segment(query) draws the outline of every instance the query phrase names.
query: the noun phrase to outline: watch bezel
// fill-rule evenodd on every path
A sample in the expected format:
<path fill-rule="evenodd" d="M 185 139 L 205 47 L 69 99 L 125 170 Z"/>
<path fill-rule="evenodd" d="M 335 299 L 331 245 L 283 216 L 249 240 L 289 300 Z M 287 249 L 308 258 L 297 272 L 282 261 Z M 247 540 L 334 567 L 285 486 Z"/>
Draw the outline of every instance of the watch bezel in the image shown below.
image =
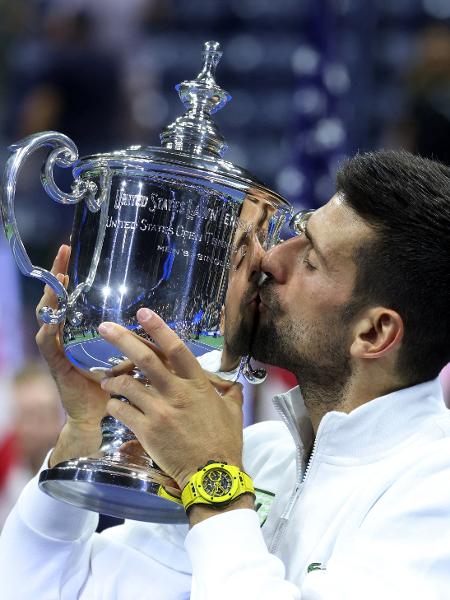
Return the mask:
<path fill-rule="evenodd" d="M 210 502 L 219 504 L 232 500 L 239 487 L 239 474 L 234 475 L 226 465 L 220 466 L 212 466 L 202 470 L 200 481 L 196 487 L 199 494 L 202 498 Z M 209 476 L 213 471 L 218 471 L 225 472 L 232 480 L 232 484 L 228 493 L 222 496 L 211 496 L 205 489 L 203 485 L 204 479 Z"/>

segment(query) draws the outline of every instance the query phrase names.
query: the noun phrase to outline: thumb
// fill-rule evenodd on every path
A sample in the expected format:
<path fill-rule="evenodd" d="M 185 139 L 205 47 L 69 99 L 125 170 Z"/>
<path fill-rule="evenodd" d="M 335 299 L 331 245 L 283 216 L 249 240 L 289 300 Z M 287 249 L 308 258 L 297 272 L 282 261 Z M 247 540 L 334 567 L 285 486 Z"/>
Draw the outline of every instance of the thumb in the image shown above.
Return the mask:
<path fill-rule="evenodd" d="M 235 386 L 239 386 L 242 390 L 242 385 L 232 380 L 227 380 L 222 378 L 216 374 L 205 371 L 206 376 L 210 382 L 221 395 L 225 394 Z"/>
<path fill-rule="evenodd" d="M 216 388 L 220 388 L 223 391 L 225 391 L 234 385 L 237 382 L 230 380 L 224 379 L 219 376 L 215 373 L 210 372 L 205 370 L 204 372 L 208 379 Z"/>
<path fill-rule="evenodd" d="M 222 393 L 224 398 L 228 401 L 232 401 L 235 404 L 241 409 L 243 404 L 243 385 L 237 382 L 232 382 L 232 385 L 228 387 L 226 391 Z"/>
<path fill-rule="evenodd" d="M 221 377 L 216 374 L 204 371 L 210 382 L 215 388 L 217 392 L 228 400 L 231 400 L 238 404 L 241 408 L 243 403 L 243 385 L 239 382 L 222 379 Z"/>

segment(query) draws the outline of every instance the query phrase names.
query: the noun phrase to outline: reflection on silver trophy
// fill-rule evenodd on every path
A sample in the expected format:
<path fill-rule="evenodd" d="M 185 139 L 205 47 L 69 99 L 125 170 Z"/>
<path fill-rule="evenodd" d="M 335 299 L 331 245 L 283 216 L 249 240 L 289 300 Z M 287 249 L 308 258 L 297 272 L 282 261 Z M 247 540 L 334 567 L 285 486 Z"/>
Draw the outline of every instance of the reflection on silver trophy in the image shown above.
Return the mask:
<path fill-rule="evenodd" d="M 283 220 L 290 215 L 289 203 L 262 185 L 249 173 L 222 159 L 227 146 L 210 116 L 230 101 L 230 96 L 215 83 L 214 72 L 221 55 L 217 42 L 205 43 L 203 68 L 197 78 L 175 86 L 187 111 L 161 133 L 161 147 L 136 147 L 79 158 L 75 144 L 61 133 L 49 132 L 35 134 L 12 146 L 2 186 L 2 212 L 4 228 L 20 271 L 49 285 L 58 297 L 58 308 L 43 307 L 40 318 L 47 323 L 65 322 L 61 334 L 66 355 L 77 366 L 93 375 L 120 362 L 125 358 L 99 336 L 97 329 L 101 321 L 114 321 L 145 337 L 135 318 L 138 308 L 151 307 L 183 338 L 196 357 L 211 355 L 218 358 L 217 372 L 240 370 L 249 381 L 256 383 L 264 377 L 264 372 L 252 369 L 248 358 L 246 318 L 256 291 L 253 258 L 258 249 L 275 244 Z M 177 494 L 173 482 L 159 470 L 128 428 L 108 415 L 102 421 L 103 444 L 97 454 L 64 462 L 42 472 L 39 486 L 50 495 L 72 504 L 109 515 L 155 522 L 181 522 L 187 519 L 182 505 L 168 498 Z M 32 265 L 19 235 L 14 213 L 14 197 L 19 170 L 26 159 L 41 146 L 51 149 L 40 176 L 44 187 L 51 199 L 64 204 L 76 204 L 67 290 L 48 270 Z M 53 176 L 54 166 L 71 167 L 75 181 L 69 194 L 57 188 Z"/>

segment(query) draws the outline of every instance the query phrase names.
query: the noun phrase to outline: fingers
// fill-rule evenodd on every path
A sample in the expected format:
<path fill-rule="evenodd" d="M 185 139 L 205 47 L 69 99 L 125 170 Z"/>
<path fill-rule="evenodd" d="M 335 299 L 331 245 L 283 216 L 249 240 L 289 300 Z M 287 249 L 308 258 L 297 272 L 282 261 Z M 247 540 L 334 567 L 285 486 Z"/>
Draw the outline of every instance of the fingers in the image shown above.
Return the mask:
<path fill-rule="evenodd" d="M 178 375 L 184 378 L 194 378 L 202 376 L 203 371 L 197 360 L 175 332 L 156 313 L 144 307 L 137 312 L 137 318 L 142 327 L 159 346 Z"/>
<path fill-rule="evenodd" d="M 67 245 L 63 244 L 59 249 L 50 271 L 67 290 L 69 279 L 66 274 L 71 248 Z M 57 308 L 57 296 L 49 285 L 45 285 L 43 295 L 36 308 L 36 318 L 40 326 L 42 323 L 39 316 L 40 309 L 45 306 L 49 306 L 53 308 Z M 56 326 L 53 326 L 55 331 Z"/>
<path fill-rule="evenodd" d="M 240 383 L 234 382 L 232 386 L 228 388 L 224 396 L 227 401 L 232 401 L 241 411 L 243 404 L 243 387 Z"/>
<path fill-rule="evenodd" d="M 133 406 L 137 408 L 142 413 L 147 413 L 151 407 L 151 403 L 156 404 L 159 398 L 154 392 L 151 387 L 146 387 L 140 382 L 131 376 L 124 374 L 114 377 L 107 377 L 101 380 L 101 385 L 102 389 L 113 395 L 118 395 L 127 398 Z"/>
<path fill-rule="evenodd" d="M 61 325 L 42 324 L 35 337 L 37 345 L 42 356 L 47 362 L 52 369 L 56 364 L 67 360 L 64 353 L 59 337 L 59 329 Z"/>
<path fill-rule="evenodd" d="M 36 318 L 39 325 L 41 324 L 40 313 L 41 308 L 45 306 L 49 306 L 53 308 L 57 308 L 57 299 L 56 295 L 50 287 L 51 286 L 45 285 L 44 289 L 44 293 L 36 308 Z M 59 272 L 56 277 L 60 283 L 65 284 L 65 276 Z M 56 326 L 53 326 L 55 331 Z"/>
<path fill-rule="evenodd" d="M 224 397 L 224 400 L 233 402 L 241 411 L 243 403 L 243 386 L 240 382 L 225 380 L 213 373 L 210 373 L 205 371 L 205 373 L 212 384 L 220 396 Z"/>
<path fill-rule="evenodd" d="M 40 313 L 41 307 L 48 306 L 53 308 L 57 308 L 57 297 L 53 290 L 51 289 L 49 285 L 45 285 L 44 289 L 44 293 L 38 304 L 36 308 L 36 318 L 39 324 L 41 324 Z M 59 282 L 63 284 L 66 289 L 69 281 L 68 276 L 58 273 L 56 276 Z"/>
<path fill-rule="evenodd" d="M 70 256 L 71 249 L 69 245 L 65 244 L 61 245 L 55 258 L 50 272 L 54 275 L 61 273 L 65 274 L 67 271 L 68 263 Z"/>
<path fill-rule="evenodd" d="M 105 369 L 104 376 L 107 377 L 116 377 L 123 374 L 130 374 L 134 371 L 135 367 L 134 363 L 128 359 L 124 359 L 123 361 L 113 367 L 109 369 Z"/>
<path fill-rule="evenodd" d="M 42 307 L 49 306 L 53 308 L 57 308 L 57 296 L 49 286 L 45 284 L 44 293 L 36 308 L 36 318 L 40 327 L 36 337 L 36 342 L 41 354 L 51 367 L 60 362 L 65 358 L 63 350 L 59 341 L 59 324 L 42 324 L 39 314 Z M 66 270 L 70 252 L 70 246 L 61 246 L 55 259 L 51 271 L 65 288 L 67 288 L 69 277 L 60 272 Z"/>
<path fill-rule="evenodd" d="M 147 309 L 140 309 L 137 314 L 138 321 L 149 336 L 157 342 L 159 347 L 157 352 L 151 344 L 145 344 L 148 348 L 144 348 L 143 339 L 120 326 L 113 323 L 102 323 L 99 328 L 99 333 L 108 341 L 114 345 L 146 375 L 158 389 L 167 389 L 169 380 L 168 376 L 171 372 L 168 365 L 172 368 L 174 373 L 183 378 L 192 378 L 203 377 L 203 371 L 195 358 L 178 336 L 159 316 Z"/>
<path fill-rule="evenodd" d="M 166 358 L 161 350 L 151 341 L 141 336 L 137 333 L 133 331 L 132 334 L 134 336 L 142 343 L 146 345 L 148 347 L 160 358 L 162 362 L 167 362 Z"/>
<path fill-rule="evenodd" d="M 170 373 L 158 355 L 150 348 L 146 345 L 142 343 L 142 339 L 132 333 L 123 327 L 114 323 L 106 322 L 100 325 L 98 329 L 101 336 L 121 351 L 123 355 L 127 356 L 129 360 L 141 370 L 148 379 L 160 390 L 167 390 L 168 388 Z"/>
<path fill-rule="evenodd" d="M 135 433 L 139 430 L 142 423 L 142 413 L 132 405 L 115 398 L 111 398 L 108 402 L 106 406 L 108 413 L 123 423 Z"/>
<path fill-rule="evenodd" d="M 105 377 L 114 377 L 118 376 L 122 374 L 131 374 L 136 369 L 136 365 L 128 359 L 124 359 L 123 361 L 111 368 L 105 371 Z M 167 361 L 162 353 L 157 347 L 154 343 L 141 337 L 137 333 L 132 332 L 133 335 L 152 350 L 161 360 L 166 366 L 170 371 L 170 367 L 167 363 Z"/>

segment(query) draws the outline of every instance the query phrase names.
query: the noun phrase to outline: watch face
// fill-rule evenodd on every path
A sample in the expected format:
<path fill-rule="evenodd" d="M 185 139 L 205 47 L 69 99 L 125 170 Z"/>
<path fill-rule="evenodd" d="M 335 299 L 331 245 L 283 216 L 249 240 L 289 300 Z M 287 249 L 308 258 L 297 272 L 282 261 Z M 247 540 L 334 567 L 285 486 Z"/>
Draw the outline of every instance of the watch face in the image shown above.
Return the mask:
<path fill-rule="evenodd" d="M 233 484 L 233 478 L 226 470 L 219 468 L 209 470 L 202 478 L 202 485 L 205 492 L 212 497 L 216 498 L 220 498 L 229 494 Z"/>

